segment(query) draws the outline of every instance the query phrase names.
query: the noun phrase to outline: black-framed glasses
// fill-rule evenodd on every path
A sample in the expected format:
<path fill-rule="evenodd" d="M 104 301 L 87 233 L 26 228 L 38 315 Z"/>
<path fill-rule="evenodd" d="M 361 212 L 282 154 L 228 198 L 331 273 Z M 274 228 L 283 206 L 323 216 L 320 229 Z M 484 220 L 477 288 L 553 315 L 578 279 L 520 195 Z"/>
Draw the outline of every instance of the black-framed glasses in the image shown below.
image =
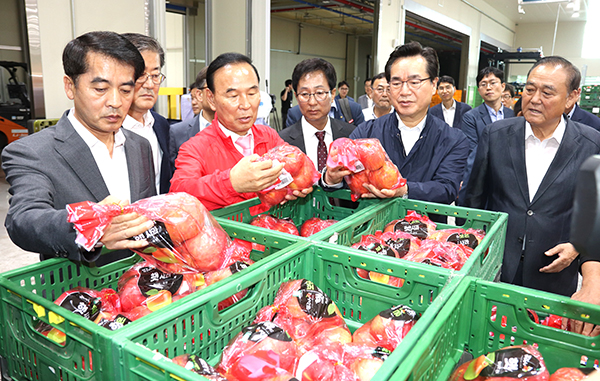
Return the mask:
<path fill-rule="evenodd" d="M 410 79 L 406 81 L 396 80 L 394 80 L 390 82 L 390 86 L 391 90 L 398 90 L 402 88 L 405 83 L 406 83 L 409 89 L 412 90 L 417 90 L 421 87 L 424 82 L 431 79 L 431 77 L 427 77 L 429 78 L 419 79 Z"/>
<path fill-rule="evenodd" d="M 376 88 L 372 88 L 373 91 L 381 95 L 385 93 L 389 93 L 390 91 L 390 86 L 379 86 Z"/>
<path fill-rule="evenodd" d="M 307 102 L 309 101 L 311 96 L 314 96 L 315 100 L 318 101 L 323 101 L 327 100 L 330 93 L 330 91 L 318 90 L 313 93 L 304 92 L 300 93 L 297 94 L 297 99 L 302 102 Z"/>
<path fill-rule="evenodd" d="M 166 79 L 165 75 L 161 73 L 157 74 L 151 74 L 145 73 L 140 76 L 136 82 L 140 84 L 144 83 L 150 78 L 154 84 L 160 84 Z"/>

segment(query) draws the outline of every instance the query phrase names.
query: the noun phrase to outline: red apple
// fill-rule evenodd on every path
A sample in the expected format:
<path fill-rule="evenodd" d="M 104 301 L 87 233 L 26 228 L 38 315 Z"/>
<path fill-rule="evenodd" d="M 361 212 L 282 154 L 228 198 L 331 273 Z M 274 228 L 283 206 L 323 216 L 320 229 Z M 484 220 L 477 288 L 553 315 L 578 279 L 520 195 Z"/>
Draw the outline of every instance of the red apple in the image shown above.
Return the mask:
<path fill-rule="evenodd" d="M 322 230 L 334 224 L 339 221 L 333 220 L 323 220 L 317 217 L 313 217 L 305 221 L 302 225 L 300 231 L 300 236 L 307 237 L 317 233 Z"/>
<path fill-rule="evenodd" d="M 224 261 L 224 254 L 225 250 L 230 243 L 229 235 L 218 225 L 210 229 L 205 228 L 202 233 L 198 235 L 194 238 L 186 241 L 185 246 L 187 250 L 190 254 L 194 261 L 195 268 L 200 271 L 213 271 L 220 268 Z"/>
<path fill-rule="evenodd" d="M 288 190 L 285 188 L 280 189 L 273 189 L 265 193 L 258 192 L 257 195 L 261 202 L 269 207 L 271 207 L 279 204 L 285 200 L 285 196 L 288 194 Z"/>
<path fill-rule="evenodd" d="M 355 141 L 358 153 L 361 161 L 367 170 L 372 171 L 378 170 L 380 168 L 384 165 L 386 158 L 386 153 L 378 139 L 357 139 Z"/>
<path fill-rule="evenodd" d="M 387 189 L 395 189 L 399 187 L 401 177 L 399 172 L 396 166 L 390 161 L 385 161 L 383 166 L 377 170 L 369 171 L 368 175 L 369 183 L 375 186 L 378 190 Z"/>
<path fill-rule="evenodd" d="M 364 194 L 371 193 L 362 185 L 369 182 L 367 171 L 363 171 L 346 177 L 346 180 L 351 191 L 352 195 L 351 194 L 352 201 L 356 201 Z"/>
<path fill-rule="evenodd" d="M 301 190 L 309 188 L 313 186 L 315 182 L 319 179 L 319 174 L 316 170 L 314 165 L 310 159 L 306 158 L 301 169 L 294 177 L 294 181 L 287 186 L 293 190 Z"/>

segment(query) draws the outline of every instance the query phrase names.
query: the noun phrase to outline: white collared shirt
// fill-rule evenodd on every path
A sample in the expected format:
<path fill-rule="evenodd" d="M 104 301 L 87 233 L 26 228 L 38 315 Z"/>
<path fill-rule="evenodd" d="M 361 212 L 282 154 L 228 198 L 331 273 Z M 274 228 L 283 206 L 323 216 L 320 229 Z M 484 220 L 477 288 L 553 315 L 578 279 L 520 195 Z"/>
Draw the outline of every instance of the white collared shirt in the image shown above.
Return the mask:
<path fill-rule="evenodd" d="M 313 163 L 318 171 L 318 152 L 317 152 L 319 140 L 315 133 L 320 131 L 313 127 L 302 115 L 301 123 L 306 153 Z M 328 153 L 329 147 L 333 140 L 333 136 L 331 126 L 331 121 L 328 117 L 326 127 L 321 131 L 325 131 L 325 135 L 324 139 L 326 147 Z"/>
<path fill-rule="evenodd" d="M 112 157 L 110 156 L 109 151 L 105 144 L 93 135 L 74 115 L 74 107 L 69 111 L 68 120 L 90 149 L 98 168 L 107 187 L 110 195 L 117 197 L 120 200 L 126 200 L 130 201 L 131 197 L 127 163 L 124 146 L 126 138 L 121 129 L 114 133 L 114 143 Z"/>
<path fill-rule="evenodd" d="M 212 121 L 208 121 L 208 120 L 204 118 L 203 111 L 202 109 L 199 114 L 199 131 L 202 131 L 212 123 Z"/>
<path fill-rule="evenodd" d="M 373 104 L 371 107 L 367 108 L 362 110 L 364 118 L 364 121 L 373 120 L 371 119 L 375 119 L 378 117 L 375 115 L 374 106 Z M 393 107 L 390 107 L 390 112 L 388 113 L 391 113 L 395 111 Z"/>
<path fill-rule="evenodd" d="M 416 143 L 420 139 L 420 135 L 425 125 L 427 117 L 426 115 L 421 122 L 419 122 L 417 126 L 411 128 L 406 126 L 402 121 L 396 112 L 396 116 L 398 120 L 398 127 L 400 131 L 402 140 L 404 147 L 406 156 L 408 156 L 410 152 Z"/>
<path fill-rule="evenodd" d="M 485 106 L 491 119 L 492 123 L 497 121 L 499 120 L 503 120 L 504 118 L 503 110 L 504 106 L 502 104 L 500 107 L 498 111 L 497 112 L 491 107 L 484 103 Z"/>
<path fill-rule="evenodd" d="M 243 155 L 244 153 L 244 149 L 242 146 L 238 145 L 238 139 L 243 137 L 236 133 L 226 128 L 219 122 L 218 121 L 218 125 L 221 130 L 225 135 L 226 137 L 230 137 L 236 149 Z M 254 140 L 252 132 L 252 128 L 251 130 L 250 128 L 245 136 L 250 135 L 252 151 L 254 152 Z"/>
<path fill-rule="evenodd" d="M 542 141 L 539 140 L 533 133 L 531 126 L 527 121 L 525 124 L 525 157 L 529 196 L 531 202 L 532 201 L 557 152 L 565 132 L 566 123 L 562 117 L 552 136 Z"/>
<path fill-rule="evenodd" d="M 123 128 L 133 132 L 147 139 L 151 145 L 155 175 L 155 183 L 157 191 L 157 194 L 160 194 L 160 181 L 161 165 L 163 154 L 156 135 L 153 129 L 153 127 L 155 120 L 149 109 L 143 116 L 144 124 L 138 121 L 129 115 L 126 116 L 123 122 Z"/>
<path fill-rule="evenodd" d="M 452 100 L 453 102 L 451 107 L 447 109 L 446 108 L 442 102 L 442 109 L 445 122 L 451 127 L 453 127 L 453 122 L 455 117 L 456 107 L 456 102 L 453 98 Z"/>

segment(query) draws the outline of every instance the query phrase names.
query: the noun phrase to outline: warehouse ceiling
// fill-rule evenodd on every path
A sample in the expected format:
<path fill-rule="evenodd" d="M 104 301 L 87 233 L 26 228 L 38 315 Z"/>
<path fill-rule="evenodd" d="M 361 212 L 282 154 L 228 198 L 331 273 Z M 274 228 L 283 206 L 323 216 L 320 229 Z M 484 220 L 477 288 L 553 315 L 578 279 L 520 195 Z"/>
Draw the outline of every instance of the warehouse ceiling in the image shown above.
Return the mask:
<path fill-rule="evenodd" d="M 559 1 L 555 0 L 541 2 L 529 1 L 525 1 L 521 6 L 523 14 L 519 12 L 519 0 L 483 0 L 488 4 L 503 14 L 517 24 L 528 23 L 542 23 L 555 22 L 558 14 L 559 22 L 576 21 L 586 21 L 589 1 L 599 1 L 597 0 L 565 0 Z"/>

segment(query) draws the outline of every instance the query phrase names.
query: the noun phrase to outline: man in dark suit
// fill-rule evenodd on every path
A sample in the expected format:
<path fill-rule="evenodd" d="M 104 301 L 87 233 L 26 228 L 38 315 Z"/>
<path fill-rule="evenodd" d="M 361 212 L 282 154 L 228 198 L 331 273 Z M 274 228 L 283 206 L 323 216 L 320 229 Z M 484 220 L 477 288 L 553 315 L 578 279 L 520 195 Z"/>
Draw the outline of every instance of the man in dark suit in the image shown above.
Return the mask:
<path fill-rule="evenodd" d="M 462 182 L 462 186 L 459 199 L 464 199 L 466 188 L 475 157 L 477 145 L 480 137 L 485 127 L 493 122 L 504 119 L 514 117 L 514 111 L 503 106 L 502 101 L 502 94 L 505 88 L 504 78 L 504 74 L 502 70 L 492 67 L 486 67 L 480 71 L 476 79 L 480 96 L 484 99 L 484 103 L 468 112 L 464 114 L 461 128 L 469 141 L 470 147 L 470 152 Z"/>
<path fill-rule="evenodd" d="M 7 146 L 2 153 L 2 165 L 10 186 L 10 206 L 5 222 L 8 233 L 14 243 L 25 250 L 40 253 L 42 258 L 63 257 L 78 261 L 94 261 L 98 264 L 119 258 L 131 253 L 112 253 L 99 257 L 100 250 L 86 251 L 75 243 L 76 234 L 72 224 L 67 222 L 66 204 L 87 201 L 124 204 L 155 195 L 156 191 L 151 147 L 146 139 L 120 127 L 133 100 L 136 80 L 144 73 L 144 61 L 138 50 L 125 38 L 113 32 L 92 32 L 80 36 L 68 43 L 63 52 L 64 86 L 68 98 L 74 101 L 74 107 L 63 115 L 57 124 Z M 146 246 L 147 242 L 128 239 L 149 229 L 153 223 L 134 213 L 115 217 L 100 240 L 108 249 L 132 249 Z"/>
<path fill-rule="evenodd" d="M 209 104 L 207 94 L 208 88 L 206 84 L 206 73 L 208 67 L 204 67 L 198 74 L 194 83 L 196 90 L 193 94 L 193 96 L 200 107 L 200 112 L 194 118 L 177 123 L 172 125 L 170 129 L 170 156 L 171 164 L 175 169 L 175 160 L 178 154 L 180 146 L 192 137 L 209 126 L 214 118 L 214 112 Z"/>
<path fill-rule="evenodd" d="M 577 287 L 578 261 L 574 261 L 578 255 L 570 241 L 570 225 L 577 174 L 581 165 L 589 156 L 600 153 L 600 133 L 592 128 L 572 121 L 564 117 L 563 112 L 577 100 L 577 91 L 580 78 L 571 62 L 559 57 L 546 57 L 536 63 L 529 72 L 526 84 L 522 94 L 523 117 L 514 118 L 496 122 L 486 128 L 481 136 L 471 177 L 466 194 L 465 206 L 505 212 L 509 215 L 502 271 L 502 281 L 565 295 L 572 295 Z"/>
<path fill-rule="evenodd" d="M 576 102 L 570 109 L 565 110 L 565 114 L 567 114 L 568 118 L 572 120 L 589 126 L 595 129 L 600 131 L 600 118 L 593 114 L 580 108 Z M 577 90 L 580 92 L 580 89 Z"/>
<path fill-rule="evenodd" d="M 331 99 L 335 94 L 336 73 L 332 64 L 320 58 L 313 58 L 302 61 L 295 66 L 292 76 L 292 84 L 302 115 L 301 120 L 278 133 L 284 141 L 301 149 L 312 160 L 319 172 L 324 168 L 327 155 L 327 150 L 332 141 L 341 137 L 348 137 L 353 130 L 355 126 L 340 120 L 330 118 Z"/>
<path fill-rule="evenodd" d="M 455 100 L 454 95 L 456 91 L 454 79 L 449 76 L 441 76 L 437 86 L 437 91 L 443 102 L 430 108 L 429 114 L 434 116 L 446 122 L 449 126 L 461 129 L 462 118 L 465 113 L 471 110 L 471 106 Z"/>
<path fill-rule="evenodd" d="M 424 48 L 417 42 L 410 42 L 395 49 L 391 54 L 385 66 L 386 78 L 390 86 L 390 98 L 396 112 L 368 121 L 355 129 L 349 138 L 378 138 L 392 161 L 407 180 L 407 184 L 401 188 L 379 190 L 368 183 L 364 185 L 371 193 L 362 197 L 377 197 L 381 198 L 402 197 L 449 204 L 455 200 L 468 154 L 468 143 L 463 133 L 458 129 L 452 128 L 437 118 L 428 116 L 428 111 L 438 78 L 439 64 L 436 51 L 429 47 Z M 323 177 L 325 185 L 339 184 L 349 172 L 341 167 L 335 168 L 327 167 Z"/>
<path fill-rule="evenodd" d="M 364 122 L 364 118 L 361 106 L 352 100 L 348 99 L 348 104 L 351 114 L 347 119 L 342 110 L 341 100 L 335 97 L 332 101 L 329 116 L 334 119 L 344 121 L 357 126 Z M 298 105 L 297 105 L 289 109 L 286 124 L 289 127 L 301 119 L 302 113 Z M 332 88 L 332 94 L 335 94 L 335 88 Z"/>
<path fill-rule="evenodd" d="M 169 192 L 170 182 L 174 169 L 170 162 L 169 137 L 170 124 L 164 117 L 151 110 L 157 101 L 160 85 L 166 77 L 160 72 L 164 64 L 164 52 L 158 41 L 151 37 L 136 33 L 126 33 L 122 35 L 129 40 L 141 53 L 145 62 L 145 73 L 137 80 L 134 100 L 129 110 L 128 115 L 123 122 L 123 127 L 140 135 L 148 140 L 152 148 L 157 192 L 163 194 Z"/>

